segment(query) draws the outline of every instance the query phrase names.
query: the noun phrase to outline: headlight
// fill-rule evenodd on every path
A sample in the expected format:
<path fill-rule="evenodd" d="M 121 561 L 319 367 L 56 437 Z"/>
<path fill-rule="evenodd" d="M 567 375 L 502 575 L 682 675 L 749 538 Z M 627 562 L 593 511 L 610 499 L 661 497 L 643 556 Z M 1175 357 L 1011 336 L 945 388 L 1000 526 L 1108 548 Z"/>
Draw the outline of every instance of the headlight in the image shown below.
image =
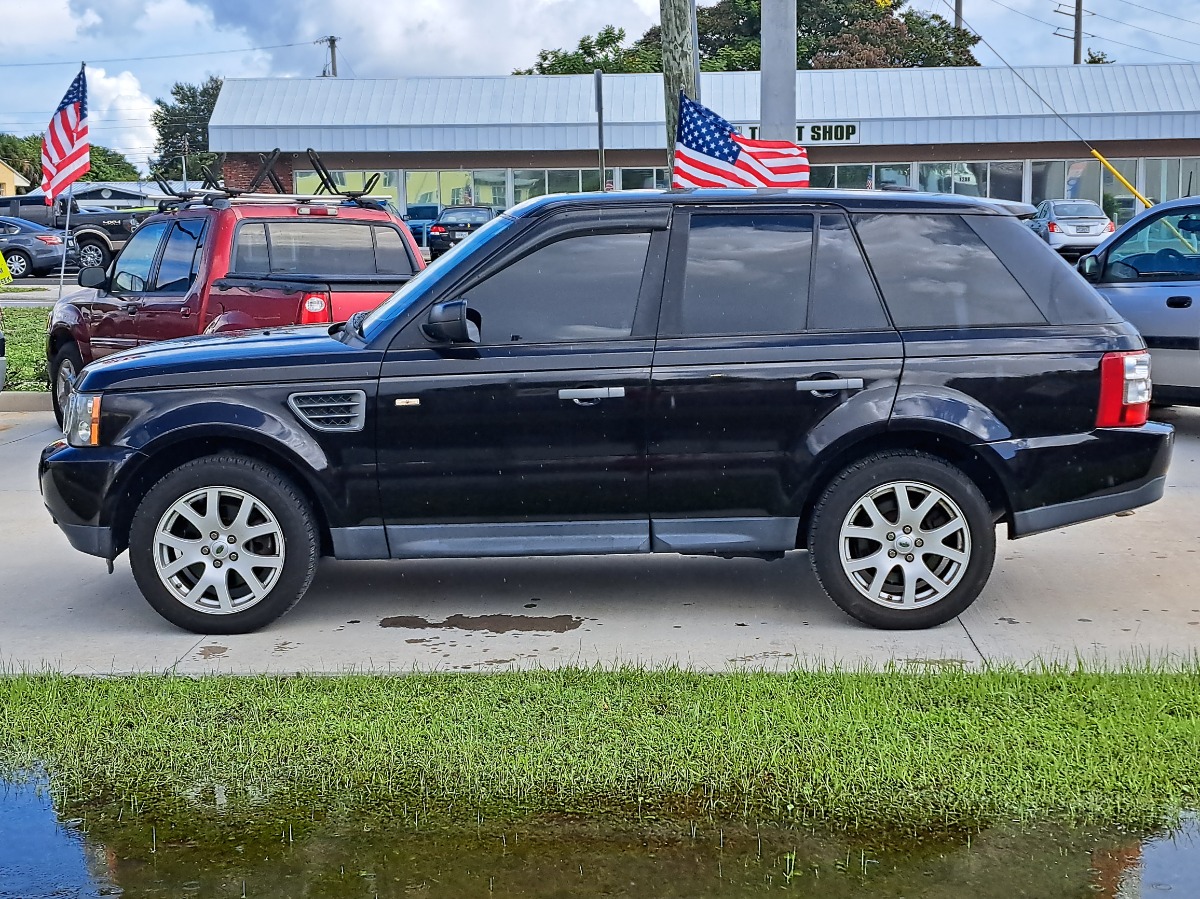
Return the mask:
<path fill-rule="evenodd" d="M 64 417 L 64 432 L 69 444 L 76 447 L 99 446 L 102 395 L 76 393 L 72 395 Z"/>

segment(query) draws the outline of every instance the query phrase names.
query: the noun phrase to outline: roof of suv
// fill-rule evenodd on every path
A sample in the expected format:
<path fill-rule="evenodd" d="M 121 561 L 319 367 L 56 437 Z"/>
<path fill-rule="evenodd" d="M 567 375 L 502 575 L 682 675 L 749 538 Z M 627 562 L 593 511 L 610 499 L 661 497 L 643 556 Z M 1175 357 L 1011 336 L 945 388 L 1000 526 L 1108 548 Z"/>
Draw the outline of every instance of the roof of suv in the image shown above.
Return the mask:
<path fill-rule="evenodd" d="M 550 195 L 534 198 L 508 210 L 508 214 L 523 217 L 537 217 L 557 209 L 587 205 L 644 205 L 648 203 L 670 203 L 676 205 L 703 205 L 716 203 L 809 204 L 835 205 L 856 212 L 875 212 L 888 211 L 958 213 L 997 215 L 1013 215 L 1012 204 L 986 198 L 907 191 L 840 190 L 818 188 L 798 189 L 763 188 L 759 189 L 720 188 L 714 189 L 632 190 Z"/>
<path fill-rule="evenodd" d="M 153 214 L 152 219 L 161 215 L 170 216 L 186 212 L 198 212 L 206 214 L 225 213 L 236 219 L 253 218 L 285 218 L 300 217 L 318 220 L 385 220 L 395 222 L 397 218 L 385 208 L 375 208 L 348 201 L 337 203 L 326 202 L 308 203 L 297 201 L 291 202 L 267 200 L 257 201 L 223 202 L 219 200 L 211 204 L 195 202 L 161 210 Z M 301 207 L 328 209 L 330 213 L 300 213 Z"/>

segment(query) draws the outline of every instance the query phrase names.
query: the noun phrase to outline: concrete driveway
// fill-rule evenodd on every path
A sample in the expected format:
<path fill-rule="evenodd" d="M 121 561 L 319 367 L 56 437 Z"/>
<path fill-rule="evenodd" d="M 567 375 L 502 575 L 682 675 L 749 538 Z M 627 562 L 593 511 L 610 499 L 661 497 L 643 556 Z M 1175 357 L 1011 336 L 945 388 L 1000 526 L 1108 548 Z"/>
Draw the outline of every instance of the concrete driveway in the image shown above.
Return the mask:
<path fill-rule="evenodd" d="M 49 413 L 0 413 L 0 665 L 9 670 L 115 673 L 172 670 L 182 673 L 445 669 L 480 671 L 537 666 L 634 663 L 722 670 L 740 667 L 781 669 L 825 663 L 882 665 L 890 661 L 932 666 L 975 666 L 987 661 L 1083 660 L 1113 665 L 1137 660 L 1180 660 L 1200 653 L 1200 409 L 1163 413 L 1179 432 L 1167 496 L 1137 512 L 1014 542 L 1001 539 L 994 574 L 984 594 L 962 618 L 931 631 L 892 633 L 869 630 L 843 615 L 821 592 L 802 552 L 776 562 L 664 556 L 390 562 L 324 562 L 308 595 L 291 613 L 261 633 L 235 637 L 198 637 L 167 624 L 141 599 L 123 556 L 110 577 L 102 561 L 72 551 L 41 505 L 36 479 L 37 452 L 57 435 Z"/>

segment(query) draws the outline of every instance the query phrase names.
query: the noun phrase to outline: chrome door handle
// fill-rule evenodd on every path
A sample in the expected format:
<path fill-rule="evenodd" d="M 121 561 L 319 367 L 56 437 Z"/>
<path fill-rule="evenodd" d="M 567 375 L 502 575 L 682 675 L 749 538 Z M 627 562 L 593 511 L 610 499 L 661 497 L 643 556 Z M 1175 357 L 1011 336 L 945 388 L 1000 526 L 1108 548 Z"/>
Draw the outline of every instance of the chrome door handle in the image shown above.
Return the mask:
<path fill-rule="evenodd" d="M 815 393 L 829 393 L 847 390 L 864 390 L 864 380 L 860 378 L 850 378 L 848 379 L 813 379 L 797 380 L 796 385 L 796 390 L 809 390 Z"/>
<path fill-rule="evenodd" d="M 558 397 L 562 400 L 570 400 L 582 405 L 591 405 L 603 399 L 623 398 L 625 394 L 625 387 L 605 387 L 601 388 L 566 388 L 558 390 Z"/>

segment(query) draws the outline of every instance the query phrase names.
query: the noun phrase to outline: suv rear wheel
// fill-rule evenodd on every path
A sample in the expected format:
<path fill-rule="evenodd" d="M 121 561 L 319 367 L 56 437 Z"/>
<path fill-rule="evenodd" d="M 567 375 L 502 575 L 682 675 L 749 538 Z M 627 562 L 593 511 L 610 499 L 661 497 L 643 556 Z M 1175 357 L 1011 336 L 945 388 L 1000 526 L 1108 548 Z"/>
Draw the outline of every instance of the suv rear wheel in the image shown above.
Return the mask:
<path fill-rule="evenodd" d="M 262 627 L 284 614 L 306 593 L 315 572 L 318 555 L 318 539 L 312 512 L 300 491 L 276 469 L 259 461 L 227 453 L 191 461 L 166 476 L 150 489 L 136 511 L 129 536 L 131 565 L 138 587 L 154 609 L 170 622 L 199 634 L 244 634 Z"/>
<path fill-rule="evenodd" d="M 818 578 L 833 601 L 849 615 L 871 626 L 889 629 L 917 629 L 939 625 L 962 613 L 977 598 L 991 573 L 995 550 L 995 523 L 990 508 L 978 488 L 962 471 L 941 460 L 919 452 L 902 450 L 875 454 L 850 465 L 829 484 L 813 512 L 809 538 L 810 558 Z"/>

